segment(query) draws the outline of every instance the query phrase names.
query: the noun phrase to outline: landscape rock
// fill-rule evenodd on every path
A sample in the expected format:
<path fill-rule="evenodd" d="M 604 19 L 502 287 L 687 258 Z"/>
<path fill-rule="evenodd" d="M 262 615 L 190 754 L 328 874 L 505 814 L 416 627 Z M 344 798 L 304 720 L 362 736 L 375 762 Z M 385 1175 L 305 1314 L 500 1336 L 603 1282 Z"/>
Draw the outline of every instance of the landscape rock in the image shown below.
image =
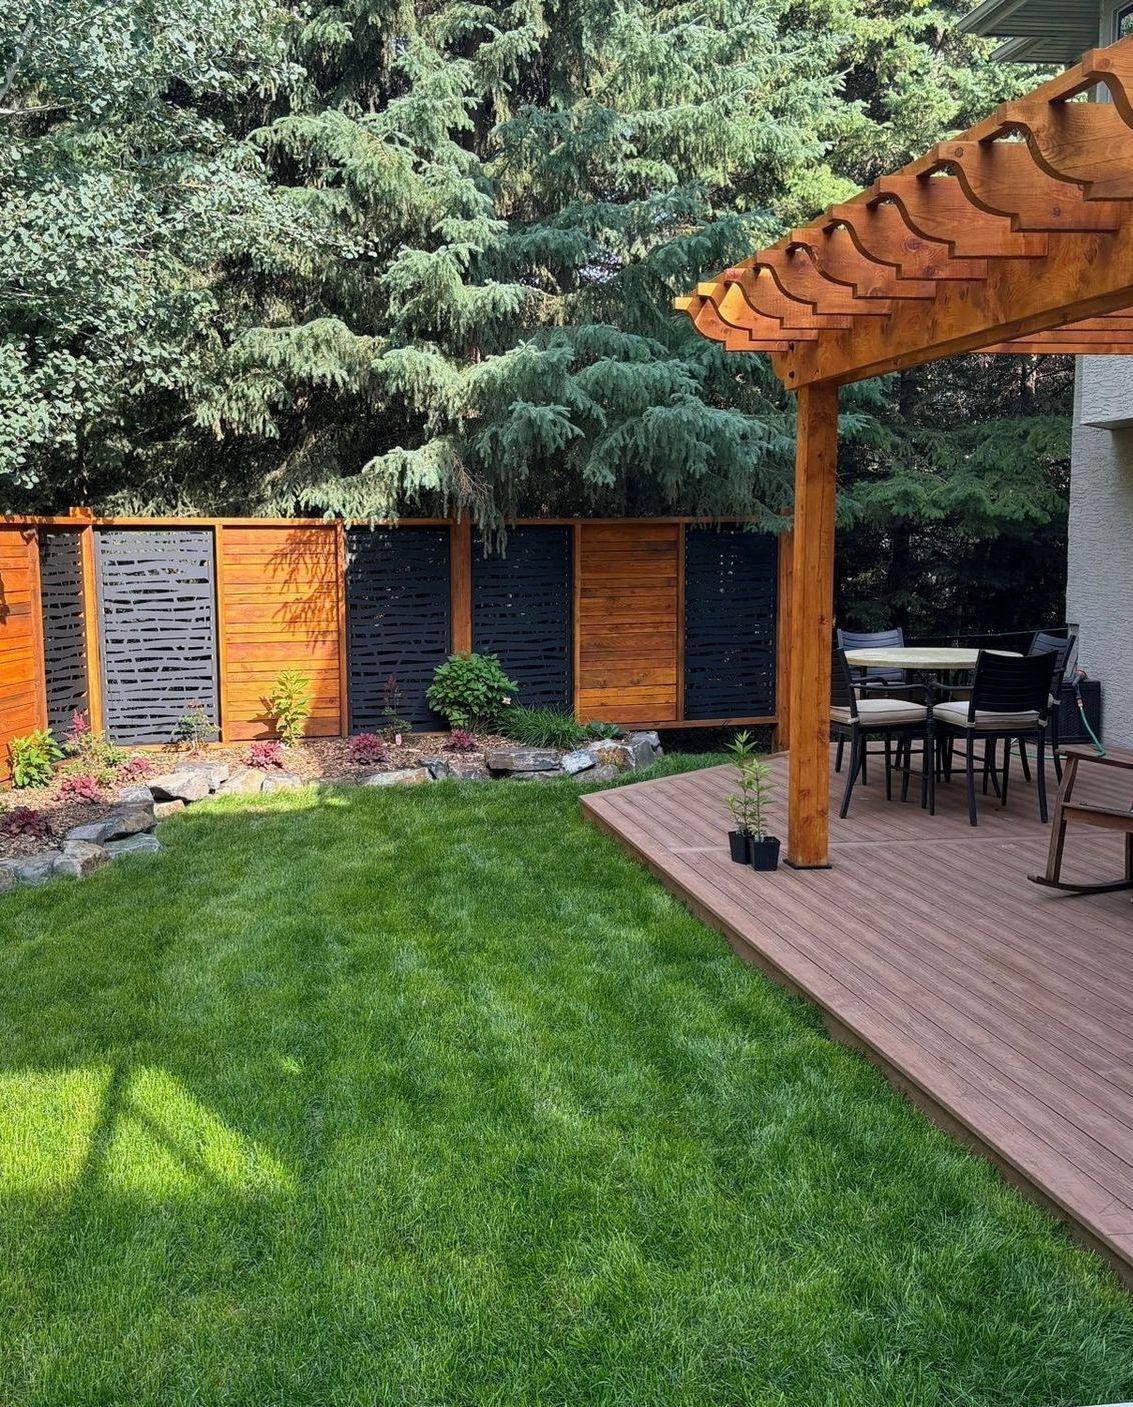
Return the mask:
<path fill-rule="evenodd" d="M 110 860 L 106 846 L 93 846 L 89 840 L 64 840 L 63 845 L 63 858 L 55 862 L 56 875 L 60 872 L 59 868 L 65 861 L 77 871 L 76 878 L 81 878 Z"/>
<path fill-rule="evenodd" d="M 212 788 L 209 777 L 204 770 L 186 768 L 150 779 L 148 786 L 154 798 L 159 801 L 179 799 L 186 802 L 198 801 L 209 795 Z"/>
<path fill-rule="evenodd" d="M 147 785 L 136 784 L 123 787 L 118 794 L 118 801 L 119 805 L 138 806 L 152 806 L 154 801 L 153 794 Z"/>
<path fill-rule="evenodd" d="M 596 759 L 592 752 L 584 748 L 567 753 L 562 756 L 560 765 L 563 771 L 569 775 L 573 775 L 595 767 Z"/>
<path fill-rule="evenodd" d="M 181 798 L 168 801 L 154 803 L 154 816 L 158 821 L 178 812 L 185 809 L 186 804 Z"/>
<path fill-rule="evenodd" d="M 217 788 L 218 794 L 253 794 L 258 793 L 263 789 L 264 775 L 262 771 L 248 767 L 238 767 L 231 769 L 229 776 Z"/>
<path fill-rule="evenodd" d="M 513 773 L 552 771 L 560 771 L 559 754 L 553 750 L 529 748 L 516 748 L 514 749 L 492 749 L 485 753 L 485 763 L 492 772 Z"/>
<path fill-rule="evenodd" d="M 155 853 L 162 849 L 161 844 L 154 835 L 147 833 L 141 833 L 118 840 L 108 842 L 105 848 L 111 858 L 117 858 L 123 855 L 137 853 Z"/>
<path fill-rule="evenodd" d="M 53 867 L 53 874 L 68 876 L 74 878 L 82 878 L 107 862 L 111 858 L 105 846 L 80 840 L 68 840 L 64 842 L 62 854 Z"/>
<path fill-rule="evenodd" d="M 422 758 L 422 763 L 428 770 L 433 780 L 438 780 L 452 777 L 456 775 L 453 767 L 447 759 L 439 757 Z"/>
<path fill-rule="evenodd" d="M 155 823 L 154 807 L 152 803 L 147 807 L 137 806 L 114 811 L 99 821 L 87 823 L 71 828 L 66 834 L 66 840 L 102 845 L 109 841 L 123 838 L 152 829 Z"/>
<path fill-rule="evenodd" d="M 302 779 L 297 775 L 284 771 L 274 771 L 263 776 L 261 791 L 266 793 L 294 789 L 303 786 Z"/>
<path fill-rule="evenodd" d="M 16 888 L 19 882 L 10 862 L 0 862 L 0 895 Z"/>
<path fill-rule="evenodd" d="M 489 780 L 491 775 L 486 767 L 480 762 L 473 759 L 454 757 L 449 764 L 452 775 L 462 780 Z"/>
<path fill-rule="evenodd" d="M 229 763 L 222 761 L 195 761 L 184 765 L 179 770 L 204 776 L 208 783 L 209 790 L 215 792 L 229 777 L 232 769 Z"/>
<path fill-rule="evenodd" d="M 559 768 L 536 771 L 526 771 L 513 773 L 506 779 L 517 782 L 549 781 L 564 777 L 566 774 Z"/>
<path fill-rule="evenodd" d="M 62 858 L 62 853 L 56 849 L 31 856 L 5 862 L 20 884 L 29 887 L 37 887 L 43 884 L 52 876 L 56 862 Z"/>
<path fill-rule="evenodd" d="M 414 785 L 429 782 L 433 780 L 428 767 L 421 766 L 373 774 L 364 780 L 363 785 L 377 787 L 381 786 Z"/>
<path fill-rule="evenodd" d="M 590 784 L 606 783 L 617 779 L 621 774 L 620 770 L 612 764 L 602 764 L 587 772 L 577 775 L 576 780 L 581 783 Z"/>

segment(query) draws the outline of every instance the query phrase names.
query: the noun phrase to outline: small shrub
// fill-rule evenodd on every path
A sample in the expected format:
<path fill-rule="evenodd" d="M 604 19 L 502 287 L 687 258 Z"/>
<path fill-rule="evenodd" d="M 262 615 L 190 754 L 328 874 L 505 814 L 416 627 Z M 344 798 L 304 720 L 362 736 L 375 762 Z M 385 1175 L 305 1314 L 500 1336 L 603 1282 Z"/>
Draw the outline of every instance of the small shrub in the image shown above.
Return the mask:
<path fill-rule="evenodd" d="M 76 772 L 67 774 L 61 783 L 60 796 L 68 801 L 95 804 L 104 801 L 103 784 L 99 776 L 89 773 Z"/>
<path fill-rule="evenodd" d="M 38 839 L 45 839 L 52 834 L 51 825 L 42 812 L 34 808 L 25 806 L 17 806 L 6 812 L 0 812 L 0 835 L 10 838 L 25 836 Z"/>
<path fill-rule="evenodd" d="M 604 740 L 614 740 L 623 736 L 624 730 L 620 725 L 595 720 L 584 725 L 586 738 L 593 741 Z"/>
<path fill-rule="evenodd" d="M 505 675 L 497 656 L 462 652 L 453 655 L 435 670 L 433 682 L 427 691 L 428 704 L 447 721 L 451 728 L 460 728 L 470 731 L 489 731 L 496 727 L 502 714 L 511 704 L 511 698 L 519 687 Z"/>
<path fill-rule="evenodd" d="M 572 713 L 551 708 L 530 708 L 518 705 L 507 710 L 501 725 L 508 736 L 527 747 L 571 750 L 580 746 L 588 737 L 587 730 L 577 722 Z"/>
<path fill-rule="evenodd" d="M 349 745 L 350 759 L 354 764 L 362 766 L 383 764 L 389 759 L 383 740 L 372 733 L 364 733 L 351 737 Z"/>
<path fill-rule="evenodd" d="M 150 760 L 142 756 L 135 755 L 122 763 L 119 769 L 119 780 L 126 782 L 140 782 L 153 773 L 154 768 Z"/>
<path fill-rule="evenodd" d="M 402 698 L 401 688 L 395 674 L 390 674 L 383 687 L 383 714 L 385 721 L 382 731 L 383 736 L 387 741 L 395 739 L 399 735 L 409 735 L 412 731 L 412 726 L 408 720 L 401 716 Z"/>
<path fill-rule="evenodd" d="M 41 729 L 24 736 L 11 739 L 9 743 L 9 751 L 13 785 L 18 788 L 49 786 L 53 778 L 53 764 L 64 756 L 61 749 L 49 729 Z"/>
<path fill-rule="evenodd" d="M 217 733 L 217 726 L 201 702 L 194 700 L 179 720 L 175 730 L 175 740 L 188 745 L 193 752 L 199 749 L 206 743 L 215 740 Z"/>
<path fill-rule="evenodd" d="M 453 728 L 445 745 L 446 750 L 457 752 L 470 752 L 475 750 L 477 746 L 476 738 L 464 728 Z"/>
<path fill-rule="evenodd" d="M 281 743 L 275 740 L 252 743 L 248 750 L 245 760 L 247 766 L 265 771 L 275 768 L 283 769 L 285 762 L 285 756 Z"/>
<path fill-rule="evenodd" d="M 304 724 L 310 715 L 311 709 L 310 695 L 311 689 L 309 678 L 294 670 L 285 670 L 278 676 L 272 691 L 266 701 L 269 714 L 273 720 L 278 737 L 286 746 L 294 746 L 301 738 Z"/>
<path fill-rule="evenodd" d="M 78 710 L 73 713 L 70 727 L 64 739 L 63 751 L 76 762 L 81 773 L 93 774 L 105 780 L 113 779 L 113 775 L 126 759 L 124 750 L 108 741 L 104 733 L 93 731 L 84 710 Z"/>

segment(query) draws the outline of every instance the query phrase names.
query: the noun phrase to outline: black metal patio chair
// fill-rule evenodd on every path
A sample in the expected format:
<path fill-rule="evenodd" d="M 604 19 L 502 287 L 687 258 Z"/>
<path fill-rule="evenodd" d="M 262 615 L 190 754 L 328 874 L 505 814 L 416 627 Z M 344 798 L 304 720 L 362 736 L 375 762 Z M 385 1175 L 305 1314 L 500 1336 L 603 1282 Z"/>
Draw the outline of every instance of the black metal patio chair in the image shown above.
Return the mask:
<path fill-rule="evenodd" d="M 907 670 L 891 667 L 851 667 L 851 676 L 858 691 L 874 691 L 885 694 L 918 696 L 927 704 L 928 692 L 924 685 L 909 681 Z M 877 632 L 857 632 L 837 628 L 836 640 L 839 647 L 845 650 L 880 648 L 888 646 L 904 647 L 905 641 L 903 627 L 897 627 Z M 838 738 L 834 771 L 842 772 L 845 738 Z M 865 766 L 863 762 L 863 779 L 865 775 Z"/>
<path fill-rule="evenodd" d="M 850 745 L 850 761 L 839 814 L 844 820 L 848 813 L 853 789 L 859 773 L 865 781 L 866 745 L 868 736 L 881 736 L 884 742 L 886 800 L 892 799 L 892 773 L 895 765 L 902 772 L 901 801 L 907 800 L 913 741 L 920 739 L 922 746 L 922 761 L 928 754 L 928 710 L 925 705 L 898 698 L 859 696 L 844 649 L 837 646 L 833 649 L 830 722 L 831 734 L 841 748 L 848 741 Z M 922 805 L 927 799 L 925 770 L 922 765 Z M 897 744 L 895 756 L 893 742 Z"/>
<path fill-rule="evenodd" d="M 970 698 L 937 704 L 932 711 L 931 731 L 935 740 L 964 740 L 969 819 L 974 827 L 977 823 L 975 772 L 977 738 L 982 744 L 981 764 L 1000 740 L 1006 743 L 999 787 L 1001 805 L 1006 805 L 1011 755 L 1010 740 L 1017 737 L 1021 745 L 1034 740 L 1038 754 L 1037 782 L 1040 816 L 1043 822 L 1048 820 L 1045 769 L 1047 733 L 1055 658 L 1051 651 L 1021 658 L 981 651 L 977 658 Z M 929 813 L 935 810 L 936 768 L 927 768 Z"/>

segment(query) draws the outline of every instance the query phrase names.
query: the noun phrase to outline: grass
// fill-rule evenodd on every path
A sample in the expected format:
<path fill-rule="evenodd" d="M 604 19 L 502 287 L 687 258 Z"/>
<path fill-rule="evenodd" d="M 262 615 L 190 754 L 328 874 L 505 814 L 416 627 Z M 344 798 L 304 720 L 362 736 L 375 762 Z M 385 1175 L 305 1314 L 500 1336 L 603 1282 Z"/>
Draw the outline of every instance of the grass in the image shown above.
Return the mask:
<path fill-rule="evenodd" d="M 515 741 L 527 747 L 574 749 L 599 739 L 619 736 L 620 731 L 615 725 L 599 722 L 580 724 L 572 712 L 548 707 L 529 707 L 517 704 L 506 710 L 501 717 L 501 728 Z"/>
<path fill-rule="evenodd" d="M 128 859 L 84 882 L 9 896 L 0 909 L 0 1403 L 29 1404 L 253 1404 L 257 1407 L 487 1404 L 814 1407 L 1064 1404 L 1122 1400 L 1133 1382 L 1133 1307 L 1095 1258 L 1069 1244 L 1053 1222 L 924 1122 L 862 1060 L 826 1040 L 814 1015 L 753 973 L 580 817 L 572 785 L 439 784 L 423 790 L 302 791 L 207 804 L 169 821 L 163 855 Z"/>

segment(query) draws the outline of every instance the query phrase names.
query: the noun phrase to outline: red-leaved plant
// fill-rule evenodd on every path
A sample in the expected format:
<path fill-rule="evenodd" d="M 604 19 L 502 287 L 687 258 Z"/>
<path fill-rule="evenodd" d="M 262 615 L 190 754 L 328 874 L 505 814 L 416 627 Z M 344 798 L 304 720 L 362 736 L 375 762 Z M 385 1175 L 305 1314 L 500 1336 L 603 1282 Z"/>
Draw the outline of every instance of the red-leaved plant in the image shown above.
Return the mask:
<path fill-rule="evenodd" d="M 49 837 L 52 833 L 50 824 L 46 816 L 35 808 L 24 806 L 17 806 L 8 811 L 0 812 L 0 835 L 7 837 L 26 836 L 41 839 Z"/>
<path fill-rule="evenodd" d="M 140 756 L 133 756 L 124 762 L 119 769 L 118 776 L 121 781 L 128 782 L 138 782 L 152 774 L 153 765 L 147 758 Z"/>
<path fill-rule="evenodd" d="M 73 773 L 64 776 L 60 786 L 60 798 L 71 802 L 95 804 L 100 803 L 105 799 L 99 778 L 90 773 Z"/>
<path fill-rule="evenodd" d="M 446 750 L 457 752 L 467 752 L 474 751 L 477 745 L 476 740 L 472 733 L 462 728 L 453 728 L 450 733 L 448 740 L 445 745 Z"/>
<path fill-rule="evenodd" d="M 350 758 L 353 763 L 360 766 L 382 764 L 389 760 L 385 745 L 381 738 L 371 733 L 362 733 L 351 738 L 349 744 Z"/>
<path fill-rule="evenodd" d="M 283 748 L 280 742 L 272 740 L 252 743 L 246 756 L 246 763 L 249 767 L 267 771 L 276 768 L 282 769 L 285 765 L 285 756 Z"/>

